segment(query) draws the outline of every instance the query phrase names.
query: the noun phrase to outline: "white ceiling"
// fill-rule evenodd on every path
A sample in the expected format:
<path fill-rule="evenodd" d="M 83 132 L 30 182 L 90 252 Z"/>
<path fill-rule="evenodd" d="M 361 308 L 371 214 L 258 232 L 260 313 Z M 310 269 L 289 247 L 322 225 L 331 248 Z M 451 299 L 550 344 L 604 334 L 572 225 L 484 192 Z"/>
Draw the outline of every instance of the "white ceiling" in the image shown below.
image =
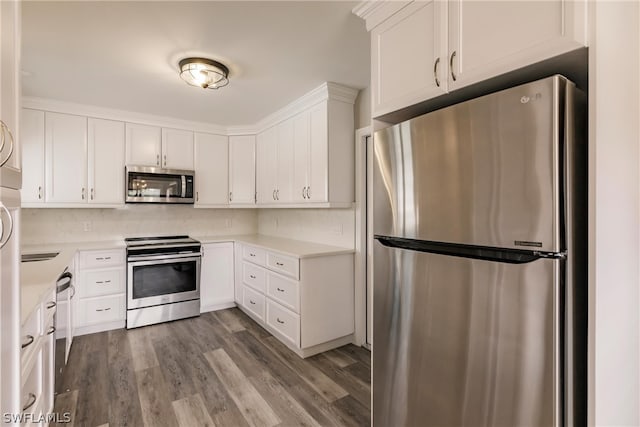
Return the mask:
<path fill-rule="evenodd" d="M 23 95 L 45 98 L 216 124 L 224 126 L 251 125 L 326 81 L 331 81 L 362 90 L 369 85 L 369 38 L 362 20 L 350 13 L 356 2 L 338 1 L 311 2 L 307 1 L 151 2 L 36 2 L 23 2 L 22 45 Z M 176 63 L 185 56 L 205 56 L 225 63 L 230 69 L 230 85 L 219 90 L 205 90 L 188 85 L 179 78 Z"/>

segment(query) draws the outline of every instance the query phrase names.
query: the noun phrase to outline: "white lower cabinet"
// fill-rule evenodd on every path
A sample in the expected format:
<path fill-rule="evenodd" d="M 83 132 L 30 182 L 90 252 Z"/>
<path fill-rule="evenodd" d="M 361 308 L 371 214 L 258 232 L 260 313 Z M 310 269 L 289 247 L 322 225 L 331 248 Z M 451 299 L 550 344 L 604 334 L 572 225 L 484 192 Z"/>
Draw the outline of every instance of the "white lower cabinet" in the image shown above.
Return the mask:
<path fill-rule="evenodd" d="M 271 250 L 240 243 L 236 243 L 236 282 L 241 291 L 236 293 L 236 302 L 241 309 L 301 357 L 307 357 L 351 342 L 354 329 L 354 270 L 352 253 L 298 258 Z"/>
<path fill-rule="evenodd" d="M 203 254 L 202 259 L 200 281 L 201 307 L 201 312 L 205 312 L 234 306 L 234 246 L 232 242 L 224 242 L 222 243 L 213 243 L 201 245 Z"/>
<path fill-rule="evenodd" d="M 22 338 L 21 347 L 21 384 L 20 407 L 22 414 L 22 425 L 42 425 L 37 422 L 46 414 L 53 411 L 54 396 L 55 362 L 55 340 L 54 315 L 56 311 L 56 298 L 55 289 L 52 289 L 38 304 L 23 323 L 21 327 Z"/>
<path fill-rule="evenodd" d="M 76 321 L 75 319 L 76 335 L 79 335 L 120 328 L 124 327 L 126 315 L 126 258 L 124 249 L 105 249 L 101 250 L 80 251 L 78 257 L 77 281 L 76 285 L 78 296 L 75 300 Z"/>

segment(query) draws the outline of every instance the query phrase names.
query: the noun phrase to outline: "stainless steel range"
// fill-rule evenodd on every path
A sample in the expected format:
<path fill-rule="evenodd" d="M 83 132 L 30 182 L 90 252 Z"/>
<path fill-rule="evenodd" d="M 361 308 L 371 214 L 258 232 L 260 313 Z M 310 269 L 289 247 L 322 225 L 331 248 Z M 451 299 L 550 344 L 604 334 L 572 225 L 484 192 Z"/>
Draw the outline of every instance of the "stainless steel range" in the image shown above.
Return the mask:
<path fill-rule="evenodd" d="M 163 236 L 165 237 L 125 238 L 127 249 L 127 309 L 126 328 L 132 328 L 200 315 L 200 287 L 201 243 L 187 236 Z"/>

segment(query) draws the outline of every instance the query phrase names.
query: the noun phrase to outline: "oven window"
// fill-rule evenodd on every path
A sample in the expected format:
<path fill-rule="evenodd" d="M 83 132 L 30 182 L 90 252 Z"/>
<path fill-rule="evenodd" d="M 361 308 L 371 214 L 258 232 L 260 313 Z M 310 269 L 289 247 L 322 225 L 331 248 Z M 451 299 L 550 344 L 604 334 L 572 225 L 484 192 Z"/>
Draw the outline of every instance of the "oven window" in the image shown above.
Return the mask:
<path fill-rule="evenodd" d="M 156 174 L 129 172 L 128 183 L 128 196 L 137 197 L 164 197 L 169 198 L 182 196 L 182 175 Z"/>
<path fill-rule="evenodd" d="M 163 295 L 192 291 L 196 291 L 197 281 L 197 270 L 196 261 L 188 261 L 165 264 L 158 264 L 133 267 L 133 298 L 138 299 Z"/>

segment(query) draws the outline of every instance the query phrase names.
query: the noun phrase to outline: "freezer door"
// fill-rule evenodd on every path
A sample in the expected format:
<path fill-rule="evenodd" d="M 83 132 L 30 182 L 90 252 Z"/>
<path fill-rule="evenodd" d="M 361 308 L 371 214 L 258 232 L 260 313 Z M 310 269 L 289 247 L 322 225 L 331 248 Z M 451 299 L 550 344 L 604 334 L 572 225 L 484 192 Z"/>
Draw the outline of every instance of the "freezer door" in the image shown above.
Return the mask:
<path fill-rule="evenodd" d="M 574 84 L 561 77 L 556 76 L 448 107 L 380 131 L 374 135 L 375 156 L 374 177 L 374 234 L 434 241 L 516 249 L 530 249 L 551 252 L 564 252 L 564 188 L 563 167 L 565 146 L 572 149 L 572 130 L 564 127 L 566 116 L 573 114 L 571 102 L 565 103 L 566 98 L 573 99 Z"/>
<path fill-rule="evenodd" d="M 562 368 L 561 364 L 562 322 L 560 315 L 564 260 L 542 259 L 522 264 L 512 264 L 448 256 L 386 247 L 375 241 L 374 284 L 373 407 L 373 426 L 558 426 L 562 424 Z"/>

